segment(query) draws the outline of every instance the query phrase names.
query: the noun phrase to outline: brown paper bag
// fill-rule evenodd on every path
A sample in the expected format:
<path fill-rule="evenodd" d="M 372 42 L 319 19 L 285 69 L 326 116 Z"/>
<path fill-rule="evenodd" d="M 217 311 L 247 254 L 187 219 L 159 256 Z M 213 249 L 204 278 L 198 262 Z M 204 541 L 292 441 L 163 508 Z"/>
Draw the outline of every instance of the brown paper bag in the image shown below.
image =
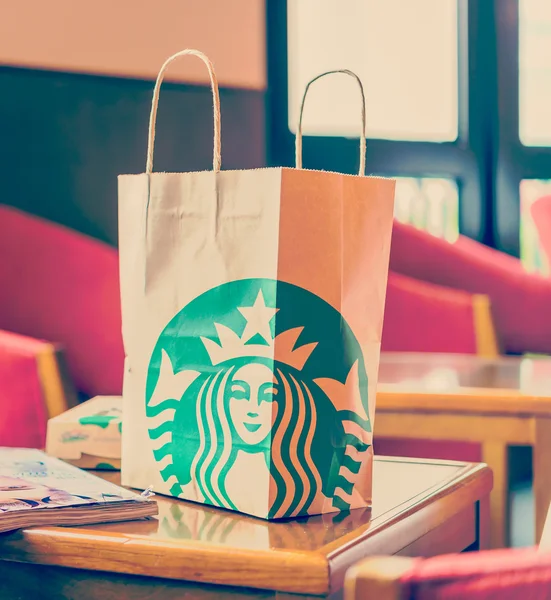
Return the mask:
<path fill-rule="evenodd" d="M 157 492 L 267 518 L 291 517 L 369 506 L 371 501 L 372 431 L 393 211 L 394 181 L 365 176 L 365 113 L 362 122 L 360 176 L 284 168 L 270 168 L 245 171 L 221 171 L 219 98 L 215 74 L 210 61 L 198 51 L 186 50 L 168 59 L 161 70 L 154 89 L 146 173 L 119 177 L 121 279 L 125 364 L 122 475 L 124 485 L 142 488 L 152 485 Z M 191 173 L 152 173 L 153 149 L 159 88 L 169 62 L 188 53 L 200 57 L 209 69 L 214 102 L 214 170 Z M 297 163 L 300 168 L 301 132 L 297 138 Z"/>

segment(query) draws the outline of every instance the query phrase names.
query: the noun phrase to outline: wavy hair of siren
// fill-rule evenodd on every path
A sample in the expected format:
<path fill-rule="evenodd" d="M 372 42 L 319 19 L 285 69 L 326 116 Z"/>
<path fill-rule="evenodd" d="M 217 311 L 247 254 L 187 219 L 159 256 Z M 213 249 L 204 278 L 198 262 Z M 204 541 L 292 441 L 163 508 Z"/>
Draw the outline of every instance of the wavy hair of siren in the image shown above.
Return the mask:
<path fill-rule="evenodd" d="M 351 506 L 344 500 L 352 494 L 352 484 L 345 475 L 344 471 L 358 472 L 362 459 L 360 455 L 369 448 L 355 436 L 345 432 L 341 420 L 350 420 L 350 416 L 337 412 L 328 398 L 315 383 L 300 380 L 300 372 L 284 364 L 271 364 L 265 359 L 241 359 L 226 363 L 198 376 L 194 384 L 186 390 L 182 400 L 185 406 L 195 397 L 195 420 L 186 419 L 183 425 L 188 431 L 181 434 L 191 437 L 198 433 L 198 445 L 194 450 L 189 472 L 207 504 L 237 510 L 226 488 L 226 478 L 237 456 L 238 447 L 235 443 L 237 434 L 229 416 L 229 402 L 232 378 L 241 365 L 253 362 L 275 366 L 274 375 L 280 391 L 273 401 L 278 403 L 277 415 L 272 427 L 270 442 L 250 450 L 263 453 L 267 466 L 271 468 L 277 491 L 273 496 L 269 513 L 270 518 L 288 517 L 306 513 L 317 495 L 322 492 L 331 499 L 334 509 L 346 510 Z M 166 437 L 176 413 L 175 400 L 168 399 L 159 405 L 161 419 L 150 432 L 151 438 L 157 441 L 154 458 L 163 466 L 161 475 L 171 486 L 171 495 L 183 496 L 176 466 L 180 461 L 174 459 L 178 444 Z M 332 469 L 319 469 L 312 449 L 317 436 L 318 445 L 333 439 L 337 456 Z M 320 429 L 318 404 L 322 406 L 322 418 L 325 423 Z M 348 446 L 356 450 L 353 458 L 347 451 Z"/>
<path fill-rule="evenodd" d="M 208 504 L 238 510 L 226 486 L 226 478 L 236 460 L 239 448 L 248 453 L 262 453 L 271 476 L 269 517 L 291 516 L 311 512 L 326 512 L 329 503 L 336 510 L 346 510 L 357 504 L 353 496 L 364 456 L 371 442 L 369 417 L 365 410 L 360 390 L 359 359 L 349 363 L 348 370 L 338 378 L 315 378 L 318 370 L 304 369 L 318 341 L 297 344 L 304 328 L 298 321 L 276 334 L 267 328 L 268 320 L 279 310 L 266 305 L 261 284 L 253 304 L 237 308 L 247 323 L 240 335 L 235 321 L 213 322 L 217 339 L 201 335 L 196 338 L 207 352 L 209 359 L 197 365 L 192 353 L 176 373 L 165 347 L 160 348 L 160 369 L 147 401 L 150 432 L 155 458 L 160 466 L 162 479 L 169 484 L 172 495 L 196 498 Z M 250 443 L 240 436 L 230 406 L 233 377 L 240 368 L 255 363 L 264 364 L 272 374 L 278 391 L 271 399 L 277 406 L 269 431 L 263 439 Z M 255 332 L 262 332 L 263 344 L 252 342 Z M 185 487 L 192 482 L 194 491 Z M 252 316 L 254 308 L 262 311 Z M 338 321 L 342 333 L 342 317 Z M 255 325 L 249 327 L 251 316 Z"/>
<path fill-rule="evenodd" d="M 312 457 L 311 449 L 316 425 L 316 408 L 312 394 L 304 383 L 300 381 L 282 365 L 275 369 L 275 378 L 281 392 L 273 401 L 278 403 L 277 415 L 271 430 L 271 445 L 273 450 L 270 460 L 270 444 L 255 449 L 264 454 L 267 466 L 271 466 L 277 489 L 270 512 L 270 517 L 291 516 L 306 510 L 322 487 L 321 477 Z M 196 420 L 199 437 L 199 445 L 190 470 L 206 503 L 230 509 L 237 509 L 226 489 L 225 479 L 236 457 L 237 451 L 235 440 L 237 434 L 231 422 L 228 407 L 233 376 L 243 361 L 239 360 L 237 364 L 221 365 L 215 373 L 202 375 L 196 405 Z M 182 494 L 174 467 L 172 440 L 155 450 L 155 458 L 166 463 L 161 476 L 174 483 L 170 493 Z M 165 410 L 166 420 L 150 431 L 152 438 L 159 439 L 172 416 L 171 401 L 167 400 L 169 407 Z M 263 359 L 246 361 L 267 364 Z"/>

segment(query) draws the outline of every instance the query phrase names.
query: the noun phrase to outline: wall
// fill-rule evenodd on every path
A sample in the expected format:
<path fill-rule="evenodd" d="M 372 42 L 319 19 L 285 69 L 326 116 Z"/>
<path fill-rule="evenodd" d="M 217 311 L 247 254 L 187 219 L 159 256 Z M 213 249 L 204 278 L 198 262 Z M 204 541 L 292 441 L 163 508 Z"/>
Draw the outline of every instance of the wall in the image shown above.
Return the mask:
<path fill-rule="evenodd" d="M 141 0 L 100 0 L 88 5 L 70 0 L 51 0 L 47 3 L 24 0 L 3 5 L 0 26 L 0 150 L 1 202 L 14 205 L 112 243 L 116 243 L 117 222 L 116 179 L 117 174 L 144 172 L 147 129 L 153 80 L 166 56 L 185 47 L 196 47 L 206 52 L 214 62 L 221 89 L 224 168 L 248 168 L 262 166 L 265 161 L 265 45 L 263 0 L 165 0 L 147 4 Z M 212 104 L 206 71 L 198 59 L 188 56 L 171 68 L 161 95 L 156 150 L 156 167 L 168 171 L 208 170 L 212 159 Z"/>
<path fill-rule="evenodd" d="M 164 59 L 179 50 L 189 47 L 201 49 L 215 62 L 220 85 L 252 89 L 263 89 L 265 85 L 265 69 L 264 0 L 158 0 L 154 2 L 142 0 L 95 0 L 91 2 L 80 2 L 73 0 L 18 0 L 3 3 L 0 24 L 0 64 L 138 78 L 155 78 Z M 192 83 L 208 83 L 208 78 L 199 61 L 191 59 L 183 61 L 171 68 L 171 76 L 176 81 Z"/>

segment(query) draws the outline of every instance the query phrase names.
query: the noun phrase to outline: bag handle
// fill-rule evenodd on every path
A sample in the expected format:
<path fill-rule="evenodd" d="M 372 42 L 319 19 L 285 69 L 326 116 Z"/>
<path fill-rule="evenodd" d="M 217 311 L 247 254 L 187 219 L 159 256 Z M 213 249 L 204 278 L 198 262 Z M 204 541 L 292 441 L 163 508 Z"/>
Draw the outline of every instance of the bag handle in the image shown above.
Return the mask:
<path fill-rule="evenodd" d="M 213 169 L 215 173 L 219 172 L 221 168 L 221 126 L 220 105 L 218 84 L 212 63 L 205 54 L 197 50 L 191 49 L 185 49 L 169 57 L 162 66 L 157 77 L 154 89 L 150 117 L 148 136 L 148 143 L 146 169 L 146 174 L 151 174 L 153 170 L 153 160 L 156 123 L 160 89 L 166 71 L 169 65 L 176 59 L 186 55 L 191 55 L 196 56 L 204 62 L 208 70 L 210 79 L 213 99 L 214 133 L 213 164 Z"/>
<path fill-rule="evenodd" d="M 366 162 L 365 153 L 366 155 L 366 116 L 365 97 L 362 83 L 359 77 L 353 72 L 344 68 L 343 70 L 334 70 L 323 73 L 313 78 L 306 86 L 302 99 L 300 109 L 299 118 L 295 140 L 295 160 L 297 169 L 302 169 L 302 120 L 306 97 L 310 87 L 315 81 L 327 75 L 341 73 L 351 76 L 357 81 L 360 91 L 362 104 L 361 111 L 362 128 L 360 138 L 360 155 L 359 176 L 365 176 Z"/>

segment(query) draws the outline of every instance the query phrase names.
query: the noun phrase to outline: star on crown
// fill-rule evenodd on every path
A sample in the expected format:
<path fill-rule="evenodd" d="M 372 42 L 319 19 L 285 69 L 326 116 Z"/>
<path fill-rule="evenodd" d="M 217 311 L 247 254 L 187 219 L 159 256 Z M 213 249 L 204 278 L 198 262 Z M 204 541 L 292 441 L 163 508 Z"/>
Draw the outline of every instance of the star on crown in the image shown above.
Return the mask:
<path fill-rule="evenodd" d="M 260 289 L 253 306 L 243 307 L 237 307 L 239 311 L 247 321 L 242 336 L 237 335 L 233 330 L 219 323 L 214 323 L 219 339 L 219 343 L 203 336 L 201 339 L 210 358 L 213 366 L 232 359 L 247 357 L 261 357 L 276 360 L 301 370 L 317 345 L 317 341 L 294 348 L 304 327 L 299 327 L 287 330 L 274 337 L 272 335 L 270 323 L 279 309 L 266 306 L 262 291 Z"/>

